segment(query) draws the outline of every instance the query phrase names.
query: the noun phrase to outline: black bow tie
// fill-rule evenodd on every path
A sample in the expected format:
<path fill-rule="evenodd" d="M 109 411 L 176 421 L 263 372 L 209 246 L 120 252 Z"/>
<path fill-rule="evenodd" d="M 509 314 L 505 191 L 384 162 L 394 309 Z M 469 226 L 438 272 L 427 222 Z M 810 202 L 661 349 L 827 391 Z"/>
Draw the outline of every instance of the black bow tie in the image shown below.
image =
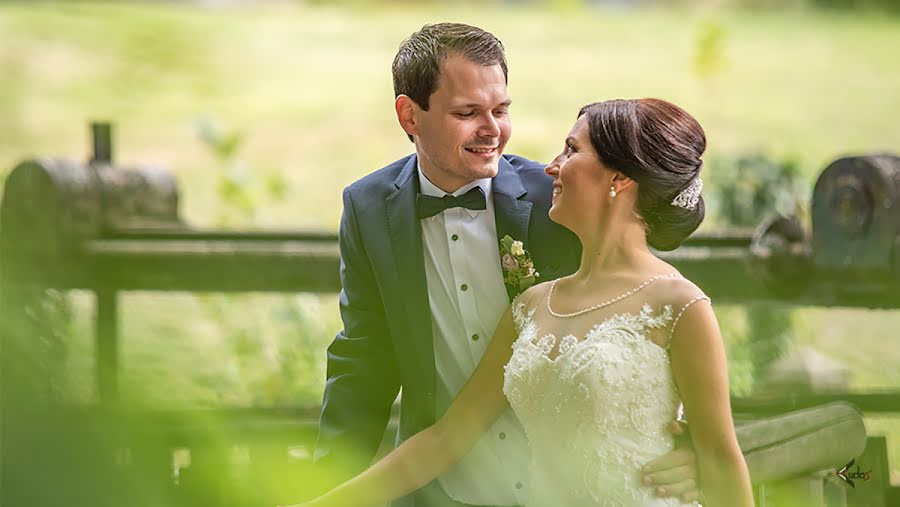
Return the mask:
<path fill-rule="evenodd" d="M 448 194 L 441 197 L 428 196 L 420 193 L 416 198 L 416 209 L 418 218 L 422 219 L 434 216 L 449 208 L 460 207 L 472 210 L 486 210 L 486 200 L 484 192 L 481 187 L 476 186 L 464 194 L 457 197 Z"/>

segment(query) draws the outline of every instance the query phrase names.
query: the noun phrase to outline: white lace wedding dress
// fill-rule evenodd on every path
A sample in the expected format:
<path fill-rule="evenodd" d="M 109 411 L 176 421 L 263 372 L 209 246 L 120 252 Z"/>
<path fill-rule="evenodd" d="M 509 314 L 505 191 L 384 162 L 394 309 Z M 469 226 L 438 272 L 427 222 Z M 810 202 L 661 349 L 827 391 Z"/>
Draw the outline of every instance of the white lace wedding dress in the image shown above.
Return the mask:
<path fill-rule="evenodd" d="M 513 354 L 505 369 L 504 392 L 525 430 L 532 450 L 532 468 L 527 507 L 672 506 L 686 505 L 673 498 L 658 498 L 651 487 L 641 485 L 641 466 L 673 449 L 673 437 L 665 427 L 676 418 L 680 400 L 671 369 L 666 340 L 683 310 L 696 301 L 707 299 L 697 287 L 682 277 L 651 280 L 644 289 L 603 308 L 569 316 L 553 315 L 547 302 L 550 284 L 542 284 L 513 301 L 513 317 L 519 335 L 513 346 Z"/>

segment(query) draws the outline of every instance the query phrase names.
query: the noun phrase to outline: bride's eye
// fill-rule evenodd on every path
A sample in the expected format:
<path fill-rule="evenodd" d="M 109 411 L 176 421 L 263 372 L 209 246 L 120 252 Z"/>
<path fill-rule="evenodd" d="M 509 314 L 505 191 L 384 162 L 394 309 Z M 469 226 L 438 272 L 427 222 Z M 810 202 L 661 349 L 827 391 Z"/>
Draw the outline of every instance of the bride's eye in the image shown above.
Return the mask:
<path fill-rule="evenodd" d="M 565 149 L 565 153 L 567 156 L 570 155 L 575 152 L 575 150 L 573 146 L 569 143 L 566 143 Z"/>

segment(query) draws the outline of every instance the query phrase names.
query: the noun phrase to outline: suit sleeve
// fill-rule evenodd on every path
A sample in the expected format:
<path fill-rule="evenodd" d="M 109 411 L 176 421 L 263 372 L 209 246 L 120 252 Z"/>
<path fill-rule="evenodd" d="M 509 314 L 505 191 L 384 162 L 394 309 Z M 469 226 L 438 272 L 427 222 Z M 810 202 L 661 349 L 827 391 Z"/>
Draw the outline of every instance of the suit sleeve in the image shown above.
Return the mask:
<path fill-rule="evenodd" d="M 388 331 L 383 303 L 376 282 L 372 266 L 362 242 L 350 190 L 346 188 L 343 194 L 343 213 L 340 226 L 339 241 L 341 258 L 340 275 L 342 285 L 339 300 L 343 329 L 327 349 L 327 377 L 319 425 L 319 431 L 314 458 L 318 469 L 328 471 L 329 479 L 339 481 L 354 475 L 369 465 L 379 446 L 389 418 L 392 405 L 399 391 L 400 383 L 396 361 Z"/>

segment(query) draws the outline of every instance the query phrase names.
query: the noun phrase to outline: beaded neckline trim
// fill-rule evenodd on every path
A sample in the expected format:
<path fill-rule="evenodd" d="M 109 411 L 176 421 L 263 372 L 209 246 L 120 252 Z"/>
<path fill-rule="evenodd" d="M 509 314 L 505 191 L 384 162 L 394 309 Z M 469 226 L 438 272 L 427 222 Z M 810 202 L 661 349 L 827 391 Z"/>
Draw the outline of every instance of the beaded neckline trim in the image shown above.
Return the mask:
<path fill-rule="evenodd" d="M 570 313 L 557 313 L 551 307 L 551 299 L 557 283 L 559 279 L 553 281 L 550 287 L 546 300 L 546 306 L 549 313 L 556 317 L 565 318 L 578 316 L 610 305 L 622 300 L 638 292 L 654 282 L 663 279 L 681 278 L 681 274 L 666 274 L 664 275 L 657 275 L 652 277 L 636 287 L 609 300 L 587 308 Z"/>

